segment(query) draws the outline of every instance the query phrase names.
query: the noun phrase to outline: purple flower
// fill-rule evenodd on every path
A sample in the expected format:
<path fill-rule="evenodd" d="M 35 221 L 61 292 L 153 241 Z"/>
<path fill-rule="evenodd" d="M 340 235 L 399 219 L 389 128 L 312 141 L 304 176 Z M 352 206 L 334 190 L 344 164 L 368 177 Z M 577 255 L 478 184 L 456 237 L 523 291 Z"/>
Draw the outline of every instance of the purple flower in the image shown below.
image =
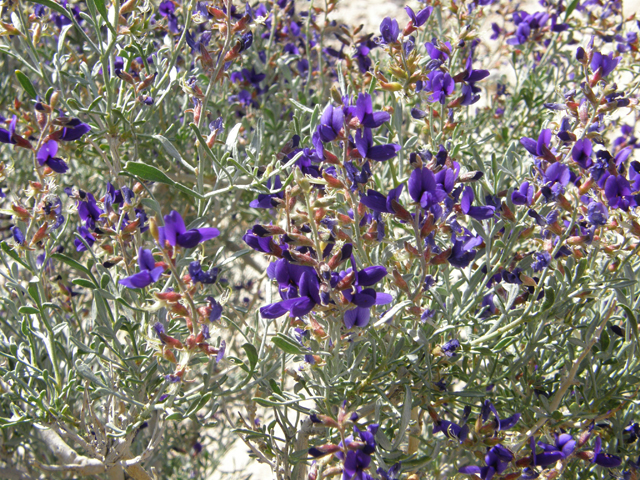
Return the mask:
<path fill-rule="evenodd" d="M 621 465 L 622 461 L 620 457 L 606 453 L 601 453 L 601 444 L 602 442 L 601 437 L 597 436 L 593 453 L 593 457 L 592 462 L 603 467 L 608 468 L 615 468 Z"/>
<path fill-rule="evenodd" d="M 480 88 L 475 86 L 477 82 L 482 80 L 491 74 L 488 70 L 474 70 L 472 67 L 472 54 L 471 52 L 467 58 L 465 72 L 461 75 L 457 75 L 455 79 L 457 81 L 461 81 L 464 83 L 462 89 L 463 99 L 461 103 L 463 105 L 470 105 L 476 103 L 480 97 L 478 94 L 480 92 Z"/>
<path fill-rule="evenodd" d="M 343 473 L 342 480 L 364 480 L 367 476 L 364 471 L 369 467 L 372 458 L 361 450 L 353 451 L 354 450 L 349 450 L 346 455 L 343 465 Z"/>
<path fill-rule="evenodd" d="M 405 10 L 409 16 L 413 24 L 413 27 L 419 27 L 425 24 L 428 19 L 432 13 L 433 7 L 429 6 L 421 10 L 416 14 L 411 7 L 406 6 Z"/>
<path fill-rule="evenodd" d="M 275 208 L 283 203 L 284 195 L 284 191 L 278 191 L 277 193 L 271 194 L 259 194 L 257 199 L 250 202 L 250 207 L 255 208 Z M 266 186 L 269 190 L 282 190 L 282 183 L 279 175 L 274 176 L 267 181 Z"/>
<path fill-rule="evenodd" d="M 15 136 L 15 132 L 17 123 L 17 119 L 16 115 L 13 115 L 12 119 L 9 125 L 9 129 L 7 130 L 0 127 L 0 142 L 7 144 L 16 144 Z"/>
<path fill-rule="evenodd" d="M 178 23 L 178 19 L 175 14 L 175 6 L 171 0 L 168 0 L 161 3 L 158 10 L 161 16 L 167 18 L 169 30 L 173 33 L 179 33 Z"/>
<path fill-rule="evenodd" d="M 541 252 L 534 252 L 535 261 L 531 265 L 534 272 L 540 272 L 549 265 L 551 261 L 551 257 L 549 253 L 545 251 Z"/>
<path fill-rule="evenodd" d="M 140 268 L 140 272 L 120 280 L 118 283 L 130 289 L 135 289 L 144 288 L 158 280 L 164 271 L 164 267 L 160 266 L 156 267 L 152 252 L 150 250 L 140 247 L 138 251 L 138 264 Z"/>
<path fill-rule="evenodd" d="M 209 296 L 207 300 L 211 309 L 209 316 L 209 321 L 212 322 L 216 321 L 220 319 L 222 315 L 223 309 L 222 305 L 213 297 Z"/>
<path fill-rule="evenodd" d="M 551 129 L 543 129 L 540 134 L 537 140 L 526 137 L 521 138 L 520 142 L 528 152 L 535 156 L 542 157 L 555 162 L 555 158 L 552 154 L 548 147 L 551 139 Z"/>
<path fill-rule="evenodd" d="M 441 349 L 447 357 L 453 357 L 457 356 L 456 350 L 460 347 L 460 343 L 457 339 L 453 339 L 453 340 L 448 341 L 444 344 L 441 347 Z"/>
<path fill-rule="evenodd" d="M 357 98 L 355 107 L 348 107 L 348 112 L 357 117 L 361 125 L 367 128 L 377 128 L 384 123 L 389 121 L 391 117 L 389 113 L 384 111 L 373 111 L 373 107 L 371 95 L 367 93 L 360 93 Z"/>
<path fill-rule="evenodd" d="M 452 77 L 447 73 L 440 70 L 434 70 L 427 75 L 427 80 L 424 89 L 427 91 L 431 92 L 431 96 L 429 97 L 429 101 L 444 104 L 447 96 L 451 95 L 455 89 L 455 83 Z"/>
<path fill-rule="evenodd" d="M 62 159 L 55 157 L 58 150 L 58 144 L 55 140 L 50 140 L 43 144 L 37 154 L 37 159 L 40 166 L 47 165 L 52 170 L 58 173 L 65 173 L 69 167 Z"/>
<path fill-rule="evenodd" d="M 526 205 L 530 206 L 533 202 L 534 188 L 529 182 L 523 182 L 519 189 L 513 192 L 512 191 L 511 199 L 514 205 Z"/>
<path fill-rule="evenodd" d="M 362 288 L 365 287 L 370 287 L 374 285 L 384 278 L 387 274 L 386 268 L 381 266 L 371 266 L 356 272 L 356 279 L 354 283 L 350 288 L 342 292 L 345 299 L 357 307 L 345 312 L 343 320 L 347 329 L 351 329 L 355 326 L 362 328 L 368 325 L 370 318 L 370 308 L 374 305 L 382 305 L 390 303 L 393 299 L 390 294 L 377 292 L 372 288 Z M 352 263 L 353 267 L 339 273 L 332 282 L 332 284 L 342 279 L 355 270 L 355 265 L 352 257 Z"/>
<path fill-rule="evenodd" d="M 198 282 L 204 284 L 211 284 L 215 283 L 219 272 L 219 268 L 213 268 L 205 272 L 202 269 L 201 263 L 198 261 L 192 261 L 189 266 L 189 274 L 191 278 L 194 282 Z"/>
<path fill-rule="evenodd" d="M 385 17 L 381 23 L 380 27 L 380 31 L 382 36 L 382 42 L 386 44 L 395 43 L 397 40 L 399 33 L 399 28 L 397 20 Z"/>
<path fill-rule="evenodd" d="M 316 305 L 321 303 L 318 278 L 314 269 L 310 267 L 294 268 L 299 266 L 292 265 L 289 269 L 289 262 L 282 258 L 272 270 L 272 272 L 280 285 L 282 285 L 286 282 L 287 288 L 284 293 L 285 299 L 281 301 L 263 307 L 259 310 L 263 318 L 277 318 L 288 312 L 295 317 L 301 317 L 308 314 Z"/>
<path fill-rule="evenodd" d="M 83 226 L 79 226 L 77 230 L 79 234 L 85 241 L 90 247 L 95 243 L 95 238 L 87 227 Z M 83 242 L 79 239 L 77 237 L 74 241 L 74 245 L 76 246 L 76 251 L 81 252 L 87 250 L 87 248 Z"/>
<path fill-rule="evenodd" d="M 203 228 L 186 230 L 183 219 L 179 213 L 174 210 L 169 214 L 164 216 L 165 227 L 159 227 L 160 241 L 160 245 L 164 246 L 166 240 L 172 246 L 180 246 L 184 248 L 192 248 L 203 242 L 211 239 L 217 237 L 220 233 L 217 228 Z"/>
<path fill-rule="evenodd" d="M 449 58 L 449 54 L 436 47 L 437 38 L 433 38 L 433 42 L 426 42 L 425 47 L 432 60 L 436 60 L 445 61 Z M 447 41 L 443 43 L 447 48 L 450 53 L 452 49 L 451 43 Z"/>
<path fill-rule="evenodd" d="M 536 451 L 536 444 L 534 438 L 530 437 L 530 445 L 532 452 L 532 457 L 531 457 L 533 466 L 540 466 L 545 468 L 556 463 L 557 461 L 565 458 L 564 454 L 556 446 L 538 442 L 538 446 L 542 448 L 544 452 L 538 453 Z"/>
<path fill-rule="evenodd" d="M 22 231 L 19 227 L 15 226 L 12 226 L 10 230 L 11 230 L 14 241 L 19 245 L 24 245 L 25 241 L 25 239 L 24 235 Z"/>
<path fill-rule="evenodd" d="M 574 161 L 584 169 L 588 169 L 593 165 L 593 161 L 591 160 L 592 150 L 592 142 L 587 138 L 577 140 L 573 147 L 572 152 L 572 157 Z"/>
<path fill-rule="evenodd" d="M 609 216 L 607 207 L 603 203 L 593 201 L 588 206 L 588 210 L 587 217 L 590 223 L 597 226 L 601 226 L 606 224 Z"/>
<path fill-rule="evenodd" d="M 447 195 L 443 187 L 436 179 L 436 177 L 429 168 L 425 167 L 419 169 L 415 169 L 411 174 L 408 181 L 408 190 L 411 197 L 414 201 L 419 203 L 425 209 L 429 209 L 440 203 Z"/>
<path fill-rule="evenodd" d="M 401 147 L 400 145 L 394 144 L 386 144 L 373 146 L 373 138 L 371 129 L 365 127 L 363 131 L 357 130 L 355 142 L 359 152 L 363 158 L 367 158 L 378 161 L 386 161 L 396 156 Z"/>
<path fill-rule="evenodd" d="M 92 129 L 89 125 L 82 122 L 77 118 L 73 118 L 66 122 L 59 139 L 65 141 L 73 141 L 77 140 L 90 131 Z"/>
<path fill-rule="evenodd" d="M 469 432 L 469 428 L 467 424 L 461 426 L 449 421 L 440 419 L 436 423 L 433 429 L 433 434 L 441 432 L 445 434 L 449 438 L 455 440 L 461 443 L 467 438 Z"/>
<path fill-rule="evenodd" d="M 382 480 L 399 480 L 401 466 L 401 462 L 398 462 L 391 467 L 386 471 L 380 467 L 376 471 Z"/>
<path fill-rule="evenodd" d="M 246 51 L 249 47 L 250 48 L 253 42 L 253 33 L 250 31 L 241 36 L 240 43 L 240 52 Z"/>
<path fill-rule="evenodd" d="M 95 228 L 95 222 L 99 220 L 101 215 L 104 213 L 97 205 L 94 195 L 90 193 L 85 194 L 85 200 L 78 201 L 78 213 L 82 221 L 84 221 L 86 226 L 89 228 Z"/>
<path fill-rule="evenodd" d="M 318 134 L 323 142 L 330 142 L 336 139 L 343 127 L 344 117 L 343 109 L 340 107 L 334 107 L 331 105 L 327 105 L 320 119 L 320 123 L 317 128 Z"/>
<path fill-rule="evenodd" d="M 364 193 L 361 197 L 361 203 L 374 211 L 379 212 L 395 214 L 396 213 L 393 207 L 394 202 L 398 202 L 399 197 L 403 189 L 404 185 L 403 183 L 396 188 L 390 191 L 387 197 L 374 190 L 368 189 L 366 196 Z"/>
<path fill-rule="evenodd" d="M 485 460 L 486 467 L 469 466 L 458 469 L 460 473 L 479 476 L 482 480 L 489 480 L 496 474 L 502 474 L 507 468 L 509 464 L 513 459 L 513 454 L 505 447 L 499 444 L 486 451 Z"/>
<path fill-rule="evenodd" d="M 571 178 L 571 172 L 568 166 L 558 162 L 550 164 L 544 173 L 546 184 L 541 190 L 541 191 L 547 200 L 551 200 L 564 191 L 564 189 L 568 184 Z"/>
<path fill-rule="evenodd" d="M 607 77 L 617 66 L 622 58 L 620 57 L 613 57 L 613 53 L 610 53 L 608 56 L 596 51 L 593 55 L 591 62 L 591 69 L 596 75 L 599 79 Z"/>
<path fill-rule="evenodd" d="M 627 211 L 630 206 L 636 203 L 633 197 L 628 180 L 624 177 L 611 175 L 607 179 L 604 187 L 604 191 L 610 207 L 617 208 Z"/>
<path fill-rule="evenodd" d="M 491 40 L 495 40 L 498 39 L 502 32 L 502 30 L 496 23 L 492 23 L 491 25 L 492 31 L 493 32 L 490 38 Z"/>
<path fill-rule="evenodd" d="M 495 206 L 471 206 L 474 199 L 474 193 L 472 188 L 469 186 L 464 189 L 461 200 L 461 209 L 466 214 L 477 220 L 484 220 L 492 218 L 495 213 Z"/>
<path fill-rule="evenodd" d="M 454 232 L 452 235 L 452 242 L 453 244 L 450 256 L 447 260 L 453 266 L 459 268 L 464 268 L 468 266 L 478 253 L 472 249 L 482 244 L 483 240 L 480 236 L 474 236 L 466 229 L 464 229 L 464 234 L 458 237 Z"/>
<path fill-rule="evenodd" d="M 272 238 L 268 236 L 261 236 L 255 233 L 253 229 L 248 231 L 243 237 L 243 241 L 249 246 L 255 250 L 260 252 L 277 256 L 281 256 L 282 252 L 282 248 L 274 242 Z M 255 225 L 254 227 L 260 227 L 259 225 Z"/>

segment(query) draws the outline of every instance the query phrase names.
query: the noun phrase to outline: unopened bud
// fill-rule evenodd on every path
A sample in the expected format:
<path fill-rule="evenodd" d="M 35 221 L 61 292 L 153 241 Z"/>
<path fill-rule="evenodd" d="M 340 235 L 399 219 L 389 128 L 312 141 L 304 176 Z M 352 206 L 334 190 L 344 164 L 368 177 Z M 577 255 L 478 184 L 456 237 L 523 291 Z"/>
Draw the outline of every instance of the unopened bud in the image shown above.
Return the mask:
<path fill-rule="evenodd" d="M 38 230 L 35 234 L 31 241 L 30 245 L 34 245 L 41 241 L 42 240 L 47 236 L 48 223 L 46 221 Z"/>

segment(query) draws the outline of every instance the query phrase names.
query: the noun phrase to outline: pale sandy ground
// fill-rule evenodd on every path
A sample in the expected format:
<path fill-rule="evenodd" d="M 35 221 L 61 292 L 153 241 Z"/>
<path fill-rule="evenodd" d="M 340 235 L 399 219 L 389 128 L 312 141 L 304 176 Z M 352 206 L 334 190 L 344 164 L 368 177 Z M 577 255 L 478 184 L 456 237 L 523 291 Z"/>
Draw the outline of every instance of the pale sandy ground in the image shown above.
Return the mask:
<path fill-rule="evenodd" d="M 363 32 L 372 32 L 379 35 L 379 27 L 381 20 L 385 17 L 397 18 L 400 24 L 404 25 L 409 19 L 404 11 L 404 5 L 409 5 L 416 9 L 419 5 L 416 1 L 392 0 L 342 0 L 335 12 L 332 13 L 331 18 L 349 25 L 364 25 Z M 270 480 L 274 477 L 268 467 L 260 464 L 249 457 L 247 447 L 239 440 L 225 455 L 220 470 L 213 476 L 211 480 L 243 479 Z M 640 0 L 624 0 L 623 7 L 625 18 L 640 11 Z M 536 2 L 526 2 L 533 7 Z"/>

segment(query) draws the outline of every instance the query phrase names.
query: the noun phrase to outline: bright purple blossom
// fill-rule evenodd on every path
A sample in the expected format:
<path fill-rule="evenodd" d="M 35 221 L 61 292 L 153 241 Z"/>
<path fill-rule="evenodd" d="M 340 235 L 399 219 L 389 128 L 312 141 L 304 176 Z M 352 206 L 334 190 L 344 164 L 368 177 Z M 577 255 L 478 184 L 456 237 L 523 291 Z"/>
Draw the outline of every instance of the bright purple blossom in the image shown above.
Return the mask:
<path fill-rule="evenodd" d="M 58 144 L 55 140 L 50 140 L 43 144 L 37 154 L 37 159 L 40 166 L 46 165 L 54 171 L 58 173 L 65 173 L 69 167 L 62 159 L 55 157 L 58 150 Z"/>
<path fill-rule="evenodd" d="M 599 52 L 595 51 L 593 55 L 590 66 L 593 72 L 600 78 L 605 78 L 616 68 L 620 61 L 622 57 L 613 57 L 613 53 L 609 53 L 609 55 L 603 55 Z"/>
<path fill-rule="evenodd" d="M 384 111 L 373 111 L 373 105 L 371 95 L 367 93 L 360 93 L 357 98 L 355 107 L 347 107 L 348 111 L 354 116 L 357 117 L 361 125 L 367 128 L 377 128 L 389 121 L 391 117 L 389 113 Z"/>
<path fill-rule="evenodd" d="M 118 281 L 118 283 L 128 288 L 133 289 L 145 288 L 149 285 L 158 281 L 164 270 L 163 266 L 156 267 L 154 258 L 151 250 L 140 247 L 138 251 L 138 264 L 141 271 Z"/>
<path fill-rule="evenodd" d="M 252 201 L 249 206 L 253 208 L 275 208 L 284 202 L 284 191 L 278 191 L 277 193 L 263 194 L 259 194 L 257 199 Z M 279 175 L 274 176 L 267 181 L 266 186 L 269 190 L 282 190 L 282 183 Z"/>
<path fill-rule="evenodd" d="M 0 127 L 0 142 L 7 144 L 16 144 L 15 136 L 15 132 L 17 123 L 17 119 L 16 115 L 13 115 L 12 119 L 9 125 L 9 129 L 7 130 Z"/>
<path fill-rule="evenodd" d="M 447 96 L 449 96 L 455 91 L 455 82 L 449 73 L 443 72 L 440 70 L 434 70 L 427 75 L 427 80 L 424 87 L 425 90 L 431 92 L 429 99 L 429 101 L 444 104 Z"/>
<path fill-rule="evenodd" d="M 396 144 L 373 145 L 373 136 L 370 128 L 364 128 L 363 131 L 357 130 L 355 142 L 359 152 L 363 158 L 367 158 L 378 161 L 386 161 L 396 156 L 401 147 L 400 145 Z"/>
<path fill-rule="evenodd" d="M 592 150 L 592 142 L 588 138 L 584 138 L 576 141 L 571 152 L 573 160 L 584 169 L 588 169 L 593 165 L 593 161 L 591 160 Z"/>
<path fill-rule="evenodd" d="M 505 447 L 499 444 L 487 450 L 485 457 L 485 467 L 471 466 L 463 467 L 459 469 L 460 473 L 479 476 L 483 480 L 490 480 L 494 475 L 503 473 L 507 468 L 514 457 L 512 453 Z"/>
<path fill-rule="evenodd" d="M 540 134 L 537 140 L 526 137 L 521 138 L 520 142 L 524 146 L 526 150 L 534 156 L 541 157 L 548 159 L 553 156 L 551 161 L 555 161 L 555 158 L 549 149 L 549 146 L 552 134 L 550 129 L 543 129 Z"/>
<path fill-rule="evenodd" d="M 534 187 L 528 182 L 523 182 L 519 189 L 512 192 L 511 199 L 514 205 L 526 205 L 530 206 L 533 201 L 534 191 Z"/>
<path fill-rule="evenodd" d="M 461 200 L 461 210 L 466 214 L 477 220 L 484 220 L 492 218 L 495 214 L 495 206 L 472 206 L 472 202 L 474 201 L 474 193 L 472 188 L 469 186 L 464 189 Z"/>
<path fill-rule="evenodd" d="M 82 122 L 77 118 L 73 118 L 66 122 L 59 139 L 63 141 L 73 141 L 77 140 L 90 131 L 92 129 L 89 125 Z"/>
<path fill-rule="evenodd" d="M 325 109 L 320 119 L 320 123 L 317 128 L 318 133 L 323 142 L 330 142 L 336 139 L 343 127 L 344 119 L 343 109 L 340 107 L 334 107 L 329 104 Z"/>
<path fill-rule="evenodd" d="M 425 24 L 428 19 L 432 13 L 433 7 L 429 6 L 421 10 L 416 14 L 413 9 L 406 5 L 405 10 L 409 16 L 412 22 L 414 27 L 419 27 Z"/>
<path fill-rule="evenodd" d="M 398 204 L 399 197 L 405 184 L 401 184 L 400 186 L 390 191 L 387 197 L 374 190 L 369 189 L 366 194 L 362 194 L 360 202 L 372 210 L 377 212 L 388 213 L 392 214 L 396 213 L 393 206 L 394 202 Z"/>
<path fill-rule="evenodd" d="M 217 237 L 220 233 L 217 228 L 203 228 L 187 230 L 185 226 L 184 221 L 180 214 L 174 210 L 169 214 L 164 216 L 165 227 L 158 227 L 160 238 L 160 245 L 163 246 L 167 242 L 172 246 L 180 246 L 184 248 L 192 248 L 203 242 L 211 239 Z"/>
<path fill-rule="evenodd" d="M 87 244 L 91 247 L 95 243 L 96 239 L 88 228 L 84 226 L 79 226 L 77 229 L 78 233 Z M 77 237 L 74 241 L 74 245 L 76 246 L 76 251 L 81 252 L 87 250 L 86 244 L 79 239 Z"/>
<path fill-rule="evenodd" d="M 396 42 L 399 34 L 399 28 L 398 23 L 396 19 L 392 19 L 386 16 L 381 23 L 380 28 L 381 37 L 383 43 L 388 44 Z"/>
<path fill-rule="evenodd" d="M 424 168 L 414 170 L 411 174 L 408 181 L 408 190 L 411 197 L 414 201 L 420 203 L 423 209 L 428 209 L 440 203 L 447 195 L 442 184 L 438 183 L 435 176 L 429 168 L 423 167 Z"/>

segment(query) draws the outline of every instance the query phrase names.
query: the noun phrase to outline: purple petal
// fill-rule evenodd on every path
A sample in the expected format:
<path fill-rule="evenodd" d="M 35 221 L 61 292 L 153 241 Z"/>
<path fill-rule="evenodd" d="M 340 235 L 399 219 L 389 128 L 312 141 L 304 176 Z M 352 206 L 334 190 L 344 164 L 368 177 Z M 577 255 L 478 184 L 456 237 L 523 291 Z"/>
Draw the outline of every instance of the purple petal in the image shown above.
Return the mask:
<path fill-rule="evenodd" d="M 389 113 L 383 111 L 379 111 L 369 115 L 367 115 L 362 124 L 366 127 L 371 128 L 376 128 L 380 127 L 384 123 L 389 121 L 391 117 Z"/>
<path fill-rule="evenodd" d="M 546 452 L 535 455 L 535 461 L 538 466 L 545 467 L 555 464 L 559 460 L 564 458 L 563 454 L 559 450 L 554 452 Z"/>
<path fill-rule="evenodd" d="M 65 173 L 69 168 L 65 161 L 59 158 L 50 157 L 45 163 L 52 170 L 57 173 Z"/>
<path fill-rule="evenodd" d="M 220 231 L 216 228 L 210 227 L 208 228 L 200 228 L 196 230 L 201 234 L 201 238 L 200 242 L 203 242 L 214 238 L 220 235 Z"/>
<path fill-rule="evenodd" d="M 178 212 L 174 210 L 169 214 L 164 216 L 165 225 L 164 234 L 166 239 L 171 246 L 176 246 L 177 242 L 177 235 L 180 234 L 185 233 L 186 229 L 184 222 L 181 216 Z"/>
<path fill-rule="evenodd" d="M 337 135 L 343 127 L 344 121 L 344 114 L 342 108 L 333 108 L 333 113 L 331 122 L 331 126 Z"/>
<path fill-rule="evenodd" d="M 287 307 L 288 306 L 292 315 L 297 317 L 301 317 L 308 314 L 313 308 L 316 304 L 311 298 L 307 297 L 302 297 L 283 301 Z"/>
<path fill-rule="evenodd" d="M 373 190 L 368 190 L 366 195 L 361 196 L 360 202 L 372 210 L 378 212 L 392 213 L 387 211 L 387 198 L 380 193 Z"/>
<path fill-rule="evenodd" d="M 371 96 L 365 93 L 359 93 L 356 103 L 356 115 L 361 122 L 363 122 L 367 114 L 372 114 L 373 110 Z"/>
<path fill-rule="evenodd" d="M 461 201 L 460 205 L 462 210 L 465 214 L 468 214 L 469 210 L 474 199 L 474 194 L 472 188 L 468 186 L 465 188 L 461 198 Z"/>
<path fill-rule="evenodd" d="M 154 282 L 150 272 L 146 270 L 120 280 L 119 284 L 131 289 L 136 289 L 143 288 L 149 285 Z"/>
<path fill-rule="evenodd" d="M 279 318 L 283 315 L 288 312 L 287 308 L 283 305 L 285 301 L 274 303 L 260 308 L 260 313 L 262 318 L 269 319 Z"/>
<path fill-rule="evenodd" d="M 368 142 L 367 133 L 366 129 L 364 135 L 359 129 L 356 133 L 355 140 L 356 146 L 358 151 L 363 158 L 367 158 L 367 152 L 369 147 L 372 142 Z M 369 132 L 370 134 L 370 129 Z"/>
<path fill-rule="evenodd" d="M 193 229 L 186 232 L 176 235 L 176 244 L 184 248 L 193 248 L 198 245 L 202 241 L 202 237 L 200 233 L 197 229 Z"/>
<path fill-rule="evenodd" d="M 149 271 L 155 269 L 155 261 L 151 250 L 145 249 L 140 247 L 138 251 L 138 264 L 141 271 L 145 270 Z"/>
<path fill-rule="evenodd" d="M 160 266 L 153 268 L 150 272 L 149 272 L 153 282 L 155 283 L 160 277 L 164 271 L 164 267 Z"/>
<path fill-rule="evenodd" d="M 381 161 L 385 161 L 395 157 L 401 148 L 401 146 L 397 144 L 388 144 L 375 146 L 369 148 L 366 156 L 372 160 Z"/>
<path fill-rule="evenodd" d="M 91 128 L 88 124 L 81 123 L 75 127 L 64 127 L 62 135 L 59 140 L 68 141 L 74 141 L 80 138 L 91 130 Z"/>
<path fill-rule="evenodd" d="M 371 286 L 375 284 L 385 277 L 388 273 L 385 267 L 381 266 L 370 266 L 372 267 L 367 267 L 359 271 L 357 275 L 358 286 Z"/>
<path fill-rule="evenodd" d="M 392 295 L 388 294 L 389 293 L 376 292 L 376 296 L 375 305 L 385 305 L 390 303 L 394 300 L 393 299 Z"/>
<path fill-rule="evenodd" d="M 347 329 L 350 329 L 355 326 L 363 328 L 367 326 L 369 322 L 370 318 L 370 309 L 368 308 L 356 307 L 355 309 L 349 310 L 344 314 L 344 323 Z"/>
<path fill-rule="evenodd" d="M 521 138 L 520 142 L 525 148 L 528 152 L 535 156 L 537 156 L 537 142 L 531 138 L 525 137 Z"/>
<path fill-rule="evenodd" d="M 495 206 L 474 206 L 470 207 L 467 213 L 468 215 L 477 220 L 485 220 L 489 219 L 493 217 L 495 213 Z"/>
<path fill-rule="evenodd" d="M 360 307 L 369 308 L 375 304 L 376 297 L 376 293 L 373 289 L 369 288 L 357 293 L 353 294 L 351 301 L 354 304 Z"/>

